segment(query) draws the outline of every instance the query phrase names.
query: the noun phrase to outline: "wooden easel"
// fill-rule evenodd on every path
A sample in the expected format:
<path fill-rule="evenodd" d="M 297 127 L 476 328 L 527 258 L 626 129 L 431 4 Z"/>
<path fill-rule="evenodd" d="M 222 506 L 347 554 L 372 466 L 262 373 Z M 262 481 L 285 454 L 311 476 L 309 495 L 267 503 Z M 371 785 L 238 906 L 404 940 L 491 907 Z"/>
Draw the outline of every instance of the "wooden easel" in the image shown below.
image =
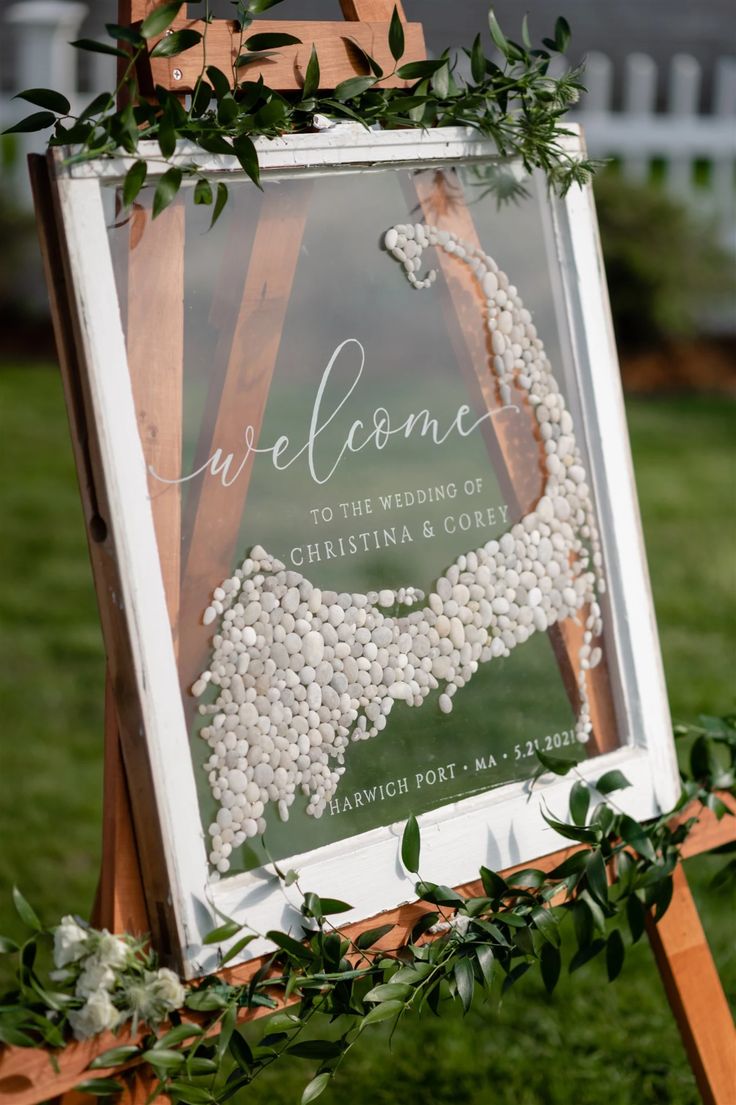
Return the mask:
<path fill-rule="evenodd" d="M 139 212 L 132 222 L 127 277 L 131 289 L 126 322 L 129 361 L 141 431 L 150 461 L 166 470 L 179 462 L 181 446 L 184 221 L 182 205 L 173 204 L 153 225 Z M 254 365 L 252 353 L 246 399 L 254 426 L 261 423 L 279 343 L 253 340 L 254 333 L 281 334 L 306 216 L 303 199 L 284 201 L 263 200 L 238 309 L 215 320 L 220 336 L 212 372 L 212 402 L 217 405 L 216 437 L 226 441 L 229 421 L 243 397 L 238 369 L 246 333 L 250 347 L 261 350 Z M 709 1105 L 731 1105 L 736 1099 L 734 1032 L 727 1004 L 682 867 L 676 871 L 674 900 L 661 923 L 647 925 L 656 959 L 704 1101 Z M 93 921 L 113 931 L 148 932 L 152 926 L 144 895 L 141 857 L 133 829 L 137 796 L 124 767 L 112 679 L 106 690 L 103 862 Z M 215 480 L 198 499 L 190 543 L 182 552 L 180 495 L 152 489 L 153 508 L 171 622 L 176 627 L 180 612 L 199 608 L 199 599 L 181 580 L 197 581 L 205 540 L 208 555 L 206 580 L 213 579 L 213 546 L 225 572 L 231 564 L 234 535 L 222 515 L 240 516 L 237 504 L 222 512 Z M 77 369 L 73 326 L 65 310 L 64 253 L 54 231 L 48 183 L 41 158 L 31 165 L 53 312 L 95 574 L 104 574 L 93 528 L 98 508 Z M 45 1056 L 13 1048 L 0 1054 L 0 1105 L 30 1105 L 56 1095 L 67 1105 L 82 1105 L 92 1099 L 67 1091 L 80 1080 L 90 1061 L 116 1041 L 110 1036 L 65 1048 L 55 1074 Z M 270 85 L 289 91 L 299 87 L 313 41 L 318 47 L 324 84 L 329 87 L 356 73 L 354 60 L 345 42 L 345 23 L 292 23 L 259 20 L 258 30 L 288 30 L 302 39 L 304 46 L 288 48 L 264 76 Z M 482 404 L 492 402 L 486 349 L 474 326 L 462 326 L 469 311 L 477 318 L 477 292 L 465 268 L 440 253 L 447 289 L 445 306 L 452 338 L 470 390 Z M 339 0 L 351 36 L 382 61 L 392 0 Z M 510 500 L 523 505 L 528 483 L 507 428 L 500 419 L 486 443 Z M 605 668 L 600 668 L 589 688 L 598 751 L 612 746 L 615 718 Z M 182 93 L 190 89 L 202 59 L 192 53 L 155 63 L 150 80 Z M 707 809 L 684 851 L 689 857 L 736 838 L 736 820 L 719 824 Z M 416 175 L 413 200 L 440 225 L 448 203 L 443 179 L 430 172 Z M 552 643 L 574 699 L 578 639 L 573 626 L 556 629 Z M 208 31 L 208 60 L 229 73 L 234 41 L 232 24 L 217 20 Z M 119 24 L 134 23 L 144 18 L 159 0 L 119 0 Z M 424 907 L 414 903 L 381 916 L 408 933 Z M 425 57 L 421 25 L 406 24 L 407 59 Z M 125 1105 L 141 1105 L 151 1092 L 151 1081 L 141 1075 L 124 1098 Z M 477 236 L 465 205 L 452 211 L 453 226 L 471 240 Z M 191 655 L 180 658 L 185 674 L 198 671 L 200 645 L 195 642 Z M 536 860 L 536 865 L 551 870 L 572 848 Z M 254 969 L 250 964 L 227 973 L 230 978 L 246 978 Z M 372 924 L 366 921 L 349 929 L 353 935 Z M 248 474 L 238 485 L 245 500 Z M 190 25 L 184 13 L 174 26 Z M 461 889 L 479 894 L 478 883 Z"/>

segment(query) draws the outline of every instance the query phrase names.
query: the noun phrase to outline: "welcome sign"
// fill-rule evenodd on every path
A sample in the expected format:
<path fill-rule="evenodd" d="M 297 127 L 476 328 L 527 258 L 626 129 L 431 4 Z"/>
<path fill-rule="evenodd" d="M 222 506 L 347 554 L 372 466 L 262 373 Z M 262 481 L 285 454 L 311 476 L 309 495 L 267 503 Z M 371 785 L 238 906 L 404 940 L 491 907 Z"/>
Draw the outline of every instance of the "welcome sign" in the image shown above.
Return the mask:
<path fill-rule="evenodd" d="M 120 679 L 140 704 L 138 733 L 129 735 L 127 761 L 158 819 L 145 852 L 174 897 L 173 944 L 190 975 L 213 967 L 213 950 L 200 945 L 215 909 L 263 930 L 288 923 L 291 906 L 268 880 L 269 864 L 289 861 L 317 891 L 337 893 L 356 907 L 347 920 L 366 918 L 412 897 L 411 884 L 396 866 L 397 835 L 412 813 L 427 827 L 429 876 L 458 885 L 483 863 L 493 867 L 533 859 L 559 843 L 539 816 L 538 802 L 563 803 L 570 782 L 552 779 L 528 794 L 541 754 L 570 755 L 595 777 L 609 764 L 624 765 L 634 785 L 625 798 L 639 817 L 671 801 L 676 778 L 589 195 L 581 191 L 556 201 L 541 178 L 526 178 L 512 165 L 516 203 L 496 203 L 497 162 L 483 144 L 458 132 L 359 134 L 350 127 L 264 144 L 264 192 L 220 165 L 202 171 L 231 174 L 232 205 L 208 234 L 206 212 L 185 199 L 152 224 L 144 203 L 127 221 L 114 217 L 120 167 L 58 173 L 67 235 L 93 224 L 98 261 L 71 252 L 78 295 L 91 295 L 102 274 L 119 310 L 105 319 L 107 369 L 96 355 L 93 321 L 85 350 L 93 418 L 102 430 L 101 467 L 108 497 L 120 496 L 110 522 L 124 598 L 110 618 L 132 652 L 132 672 Z M 184 262 L 175 307 L 180 341 L 172 365 L 161 271 L 141 286 L 160 261 L 160 238 L 166 221 L 181 242 Z M 135 369 L 143 326 L 150 344 L 145 373 Z M 176 400 L 154 411 L 156 378 Z M 370 887 L 356 877 L 356 857 L 374 873 Z"/>

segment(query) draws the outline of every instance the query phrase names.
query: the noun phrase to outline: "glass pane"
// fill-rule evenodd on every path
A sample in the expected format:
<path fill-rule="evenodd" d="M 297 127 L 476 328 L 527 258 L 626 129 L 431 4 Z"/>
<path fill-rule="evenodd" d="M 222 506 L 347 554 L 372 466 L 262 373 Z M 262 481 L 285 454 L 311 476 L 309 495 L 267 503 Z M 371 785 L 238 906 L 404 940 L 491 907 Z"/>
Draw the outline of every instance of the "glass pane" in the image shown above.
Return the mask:
<path fill-rule="evenodd" d="M 603 582 L 583 420 L 562 301 L 562 269 L 551 228 L 552 208 L 543 179 L 528 179 L 515 201 L 498 205 L 498 165 L 337 172 L 266 179 L 262 193 L 246 181 L 230 184 L 231 199 L 220 221 L 208 232 L 210 210 L 182 198 L 151 225 L 143 208 L 111 234 L 157 524 L 179 566 L 166 574 L 204 830 L 212 836 L 212 863 L 230 873 L 311 850 L 534 774 L 538 751 L 570 754 L 581 740 L 590 756 L 612 748 L 620 741 L 609 663 L 611 626 L 598 604 Z M 177 292 L 183 254 L 183 375 L 179 400 L 175 378 L 153 428 L 145 417 L 153 379 L 176 377 Z"/>

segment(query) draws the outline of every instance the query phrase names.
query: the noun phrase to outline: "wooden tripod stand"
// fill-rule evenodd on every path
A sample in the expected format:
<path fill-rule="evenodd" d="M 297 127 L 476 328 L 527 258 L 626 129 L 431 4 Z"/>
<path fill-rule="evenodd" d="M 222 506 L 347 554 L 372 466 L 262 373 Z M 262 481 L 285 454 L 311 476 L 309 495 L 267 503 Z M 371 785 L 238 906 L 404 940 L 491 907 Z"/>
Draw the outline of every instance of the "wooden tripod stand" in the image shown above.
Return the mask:
<path fill-rule="evenodd" d="M 167 459 L 180 458 L 184 308 L 184 223 L 182 206 L 173 205 L 157 223 L 130 227 L 136 244 L 127 261 L 129 296 L 127 321 L 128 359 L 140 418 L 139 427 L 153 465 L 164 471 Z M 662 923 L 648 926 L 658 964 L 705 1102 L 722 1105 L 733 1101 L 733 1028 L 723 992 L 681 867 L 677 872 L 674 900 Z M 213 437 L 226 438 L 242 344 L 259 327 L 264 302 L 253 290 L 268 286 L 268 328 L 280 334 L 291 289 L 306 213 L 299 205 L 271 210 L 264 204 L 239 305 L 232 317 L 220 319 L 219 406 Z M 106 697 L 103 865 L 94 914 L 95 923 L 115 931 L 146 932 L 151 929 L 132 811 L 139 806 L 134 769 L 123 764 L 113 684 L 109 680 Z M 151 496 L 171 623 L 193 607 L 202 546 L 207 540 L 208 572 L 212 579 L 212 534 L 224 569 L 231 565 L 234 532 L 217 528 L 223 513 L 215 484 L 199 501 L 188 547 L 181 551 L 181 500 L 174 494 Z M 44 1057 L 10 1050 L 0 1061 L 0 1102 L 26 1105 L 63 1093 L 67 1105 L 82 1105 L 80 1096 L 67 1093 L 94 1056 L 112 1045 L 109 1036 L 89 1044 L 69 1046 L 60 1058 L 60 1074 L 54 1075 Z M 290 30 L 305 42 L 302 48 L 290 48 L 267 76 L 269 83 L 284 90 L 297 89 L 313 41 L 317 45 L 325 84 L 333 85 L 356 72 L 344 42 L 345 23 L 291 23 L 263 21 L 258 29 Z M 64 266 L 61 247 L 55 236 L 41 169 L 37 164 L 34 175 L 47 269 L 55 294 L 53 308 L 80 474 L 91 470 L 82 426 L 75 423 L 77 385 L 73 333 L 64 311 L 65 293 L 58 280 Z M 466 367 L 468 387 L 483 400 L 488 387 L 485 351 L 473 345 L 474 328 L 461 325 L 465 313 L 477 309 L 474 286 L 448 265 L 446 312 L 459 359 Z M 352 36 L 380 60 L 393 4 L 383 0 L 340 0 Z M 511 501 L 523 503 L 527 481 L 502 426 L 487 444 Z M 605 668 L 599 668 L 589 692 L 599 751 L 613 746 L 614 715 Z M 254 424 L 262 419 L 278 346 L 265 343 L 247 395 Z M 190 89 L 202 59 L 161 59 L 151 72 L 151 81 L 183 93 Z M 232 26 L 223 20 L 209 28 L 208 58 L 225 72 L 230 70 L 234 40 Z M 564 678 L 574 688 L 578 647 L 574 627 L 561 627 L 552 639 Z M 718 825 L 707 811 L 685 854 L 696 854 L 736 836 L 730 825 Z M 437 221 L 442 186 L 430 174 L 417 174 L 413 199 Z M 152 0 L 128 0 L 120 5 L 119 23 L 136 23 L 158 4 Z M 407 24 L 407 53 L 414 61 L 424 55 L 421 26 Z M 416 919 L 417 907 L 409 905 L 384 918 L 409 929 Z M 141 1077 L 126 1097 L 126 1105 L 140 1105 L 151 1091 Z M 94 482 L 82 489 L 88 521 L 95 514 Z M 467 208 L 459 216 L 466 239 L 476 236 Z M 537 865 L 551 868 L 570 850 L 542 858 Z M 179 657 L 185 671 L 196 670 L 197 654 Z M 239 483 L 244 503 L 248 478 Z M 184 14 L 174 26 L 189 24 Z M 92 543 L 93 564 L 100 554 Z"/>

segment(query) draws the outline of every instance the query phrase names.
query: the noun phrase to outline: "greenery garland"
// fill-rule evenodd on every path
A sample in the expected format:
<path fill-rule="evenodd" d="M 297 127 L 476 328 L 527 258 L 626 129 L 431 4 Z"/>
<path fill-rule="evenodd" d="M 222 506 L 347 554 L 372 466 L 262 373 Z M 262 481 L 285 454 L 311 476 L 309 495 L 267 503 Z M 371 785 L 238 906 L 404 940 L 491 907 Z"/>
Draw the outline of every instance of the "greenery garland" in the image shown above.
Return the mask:
<path fill-rule="evenodd" d="M 122 202 L 129 209 L 146 183 L 148 164 L 138 156 L 141 141 L 155 140 L 167 168 L 156 184 L 153 200 L 154 218 L 171 203 L 186 178 L 194 182 L 194 203 L 213 206 L 212 223 L 220 216 L 229 194 L 223 181 L 214 188 L 194 164 L 171 163 L 179 141 L 187 141 L 206 153 L 235 156 L 248 177 L 260 185 L 258 154 L 253 139 L 319 129 L 320 116 L 386 129 L 467 126 L 493 141 L 501 157 L 520 160 L 527 172 L 543 169 L 552 187 L 562 195 L 573 184 L 589 181 L 597 163 L 568 154 L 560 140 L 567 133 L 560 120 L 582 91 L 581 68 L 570 69 L 555 79 L 548 73 L 552 59 L 566 50 L 571 32 L 565 19 L 557 19 L 553 36 L 534 48 L 524 19 L 520 44 L 506 37 L 491 10 L 488 18 L 492 40 L 502 64 L 487 56 L 479 33 L 466 53 L 471 76 L 462 78 L 448 49 L 437 59 L 400 63 L 405 51 L 404 30 L 395 7 L 389 27 L 388 44 L 395 65 L 389 74 L 355 42 L 346 38 L 359 74 L 344 81 L 328 94 L 320 91 L 320 60 L 313 46 L 300 92 L 282 94 L 268 87 L 262 79 L 247 80 L 248 69 L 278 49 L 301 41 L 284 33 L 247 33 L 255 17 L 282 0 L 235 0 L 239 45 L 231 74 L 207 63 L 207 29 L 212 20 L 208 0 L 203 0 L 203 33 L 190 28 L 170 30 L 183 1 L 161 3 L 138 27 L 106 26 L 113 44 L 83 39 L 72 44 L 81 49 L 117 57 L 122 71 L 116 90 L 99 95 L 76 116 L 67 98 L 52 89 L 29 89 L 17 96 L 40 108 L 4 133 L 52 130 L 49 145 L 71 147 L 67 164 L 123 154 L 137 158 L 124 178 Z M 178 94 L 159 86 L 146 98 L 138 81 L 147 60 L 174 57 L 201 43 L 203 56 L 201 71 L 186 105 Z M 393 76 L 412 83 L 406 88 L 382 88 L 378 82 Z"/>
<path fill-rule="evenodd" d="M 302 933 L 258 933 L 228 918 L 205 939 L 210 944 L 236 940 L 220 964 L 225 965 L 259 935 L 265 935 L 276 948 L 247 983 L 231 983 L 219 975 L 204 977 L 186 991 L 172 972 L 158 966 L 155 953 L 142 940 L 99 932 L 71 916 L 46 929 L 18 890 L 13 892 L 16 909 L 31 935 L 19 946 L 3 936 L 0 950 L 15 959 L 16 989 L 0 998 L 0 1041 L 20 1046 L 60 1049 L 74 1034 L 78 1039 L 131 1022 L 132 1040 L 143 1022 L 140 1038 L 100 1054 L 90 1065 L 90 1076 L 76 1088 L 102 1096 L 116 1094 L 124 1088 L 116 1077 L 95 1078 L 95 1069 L 147 1067 L 158 1080 L 150 1099 L 163 1092 L 182 1105 L 218 1105 L 229 1100 L 284 1054 L 314 1061 L 318 1067 L 301 1096 L 301 1105 L 314 1101 L 329 1083 L 362 1033 L 378 1022 L 393 1022 L 426 1005 L 437 1014 L 443 1001 L 454 1000 L 467 1012 L 478 989 L 501 997 L 530 970 L 537 968 L 551 993 L 562 971 L 561 928 L 567 922 L 574 927 L 576 949 L 567 966 L 572 973 L 600 954 L 605 956 L 609 980 L 616 979 L 624 964 L 626 940 L 639 941 L 648 911 L 659 921 L 672 897 L 672 877 L 682 846 L 698 819 L 676 817 L 694 800 L 721 816 L 729 812 L 717 791 L 736 791 L 736 714 L 725 718 L 702 717 L 698 727 L 677 727 L 676 736 L 690 738 L 689 771 L 682 774 L 682 794 L 674 809 L 643 825 L 620 810 L 609 796 L 631 785 L 619 770 L 609 770 L 591 786 L 577 770 L 577 761 L 538 753 L 540 764 L 531 786 L 542 773 L 579 774 L 570 792 L 568 820 L 543 813 L 546 823 L 578 849 L 551 872 L 529 867 L 506 878 L 482 866 L 479 875 L 484 894 L 473 898 L 420 878 L 420 832 L 412 816 L 402 833 L 401 856 L 406 870 L 417 875 L 416 894 L 427 907 L 406 939 L 390 940 L 396 925 L 384 924 L 349 941 L 331 921 L 351 908 L 348 903 L 302 891 Z M 272 1010 L 257 1046 L 251 1046 L 236 1027 L 243 1011 Z M 331 1032 L 318 1038 L 303 1039 L 303 1032 L 318 1012 L 329 1015 Z M 301 888 L 298 873 L 272 867 L 285 886 Z M 43 975 L 36 965 L 38 951 L 52 955 L 56 969 Z M 718 881 L 736 876 L 736 859 L 731 859 Z M 736 842 L 715 851 L 735 852 Z"/>

